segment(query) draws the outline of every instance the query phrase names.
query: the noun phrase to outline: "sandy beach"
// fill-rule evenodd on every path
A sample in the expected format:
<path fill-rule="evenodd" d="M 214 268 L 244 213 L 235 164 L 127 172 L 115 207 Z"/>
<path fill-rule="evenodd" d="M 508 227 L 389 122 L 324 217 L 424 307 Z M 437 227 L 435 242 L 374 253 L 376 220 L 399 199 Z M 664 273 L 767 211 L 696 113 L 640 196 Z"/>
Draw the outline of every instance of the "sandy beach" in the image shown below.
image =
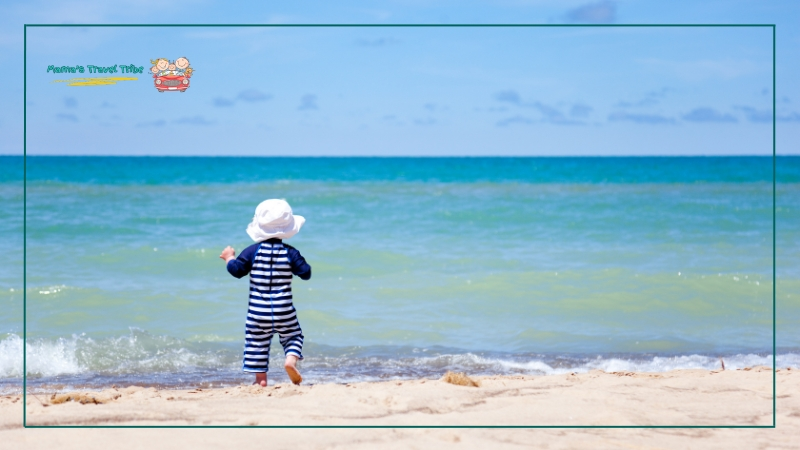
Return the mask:
<path fill-rule="evenodd" d="M 662 425 L 748 426 L 772 424 L 772 370 L 766 367 L 725 371 L 681 370 L 661 373 L 603 372 L 541 376 L 504 376 L 476 377 L 479 387 L 454 385 L 440 380 L 417 380 L 343 384 L 243 386 L 199 390 L 160 390 L 133 386 L 93 391 L 27 396 L 28 425 L 77 425 L 100 426 L 128 425 L 327 426 L 554 426 L 599 425 L 645 426 Z M 800 448 L 800 375 L 796 369 L 778 370 L 777 429 L 327 429 L 218 429 L 198 430 L 176 429 L 23 429 L 21 396 L 4 396 L 0 401 L 0 437 L 14 448 L 46 448 L 57 444 L 62 448 L 99 448 L 113 443 L 116 448 L 185 445 L 204 448 L 245 445 L 258 436 L 268 437 L 271 445 L 304 442 L 303 448 L 424 448 L 434 446 L 448 448 L 519 448 L 529 446 L 556 448 Z"/>

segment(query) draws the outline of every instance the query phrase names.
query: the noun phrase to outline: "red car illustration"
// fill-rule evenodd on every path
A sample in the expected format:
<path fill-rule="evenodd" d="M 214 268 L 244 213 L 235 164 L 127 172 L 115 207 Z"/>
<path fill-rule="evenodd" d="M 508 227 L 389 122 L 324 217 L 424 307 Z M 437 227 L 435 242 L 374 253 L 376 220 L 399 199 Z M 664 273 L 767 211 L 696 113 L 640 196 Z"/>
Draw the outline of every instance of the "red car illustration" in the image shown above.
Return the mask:
<path fill-rule="evenodd" d="M 167 75 L 159 76 L 153 75 L 155 88 L 160 92 L 169 91 L 176 91 L 184 92 L 189 86 L 189 76 L 177 75 Z"/>

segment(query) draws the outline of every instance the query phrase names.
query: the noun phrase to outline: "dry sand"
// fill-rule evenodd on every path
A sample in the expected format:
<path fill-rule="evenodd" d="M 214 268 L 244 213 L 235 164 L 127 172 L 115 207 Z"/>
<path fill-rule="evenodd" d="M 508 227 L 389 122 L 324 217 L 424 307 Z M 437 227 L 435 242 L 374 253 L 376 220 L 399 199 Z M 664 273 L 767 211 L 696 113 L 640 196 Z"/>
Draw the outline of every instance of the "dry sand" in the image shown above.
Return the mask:
<path fill-rule="evenodd" d="M 682 370 L 663 373 L 601 372 L 544 376 L 496 376 L 475 378 L 479 387 L 455 385 L 439 380 L 423 380 L 349 384 L 242 386 L 224 389 L 194 390 L 157 390 L 153 388 L 130 387 L 93 392 L 27 396 L 27 425 L 206 425 L 445 426 L 618 425 L 627 426 L 680 425 L 733 426 L 772 425 L 772 370 L 761 366 L 753 369 L 720 371 Z M 741 449 L 770 448 L 800 448 L 800 370 L 778 370 L 777 429 L 752 429 L 376 429 L 22 429 L 22 396 L 0 396 L 0 448 L 39 449 L 57 446 L 61 449 L 120 448 L 243 448 L 255 445 L 273 448 L 557 448 L 693 449 L 698 448 Z"/>

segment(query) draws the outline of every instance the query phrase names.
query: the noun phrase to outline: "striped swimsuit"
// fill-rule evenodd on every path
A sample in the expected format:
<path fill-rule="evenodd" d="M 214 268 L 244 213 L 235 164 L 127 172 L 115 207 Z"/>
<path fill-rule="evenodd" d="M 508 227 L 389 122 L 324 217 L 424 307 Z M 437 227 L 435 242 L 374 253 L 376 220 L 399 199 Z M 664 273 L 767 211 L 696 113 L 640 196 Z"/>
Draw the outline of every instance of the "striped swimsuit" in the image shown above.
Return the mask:
<path fill-rule="evenodd" d="M 270 343 L 274 334 L 278 333 L 280 342 L 286 355 L 292 354 L 302 359 L 303 334 L 293 305 L 291 284 L 293 273 L 304 279 L 310 278 L 311 269 L 297 250 L 278 239 L 271 239 L 246 248 L 237 259 L 229 262 L 228 270 L 232 275 L 240 277 L 249 272 L 250 276 L 250 286 L 249 303 L 246 321 L 243 372 L 268 373 Z"/>

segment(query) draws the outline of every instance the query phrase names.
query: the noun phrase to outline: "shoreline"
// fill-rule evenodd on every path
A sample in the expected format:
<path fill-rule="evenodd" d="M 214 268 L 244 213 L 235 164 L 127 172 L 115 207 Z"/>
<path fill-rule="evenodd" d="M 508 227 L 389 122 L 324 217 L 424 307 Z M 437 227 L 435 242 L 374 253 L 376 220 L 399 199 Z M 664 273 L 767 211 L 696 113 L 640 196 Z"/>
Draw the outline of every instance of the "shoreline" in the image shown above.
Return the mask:
<path fill-rule="evenodd" d="M 473 376 L 512 376 L 523 375 L 535 377 L 589 372 L 593 370 L 661 373 L 676 370 L 721 370 L 723 363 L 729 371 L 758 366 L 772 366 L 772 354 L 743 351 L 727 354 L 687 353 L 641 354 L 627 353 L 591 354 L 514 354 L 448 351 L 438 349 L 434 352 L 414 354 L 407 352 L 394 357 L 375 356 L 374 354 L 318 355 L 303 362 L 299 367 L 307 383 L 316 384 L 393 381 L 408 381 L 418 379 L 436 380 L 447 370 L 467 373 Z M 41 393 L 76 391 L 81 390 L 98 391 L 115 386 L 140 386 L 173 390 L 178 389 L 230 387 L 240 385 L 252 379 L 252 375 L 240 372 L 240 362 L 218 367 L 178 367 L 173 371 L 155 370 L 151 372 L 132 371 L 128 373 L 117 373 L 107 367 L 108 373 L 99 372 L 90 364 L 69 360 L 71 372 L 59 373 L 64 367 L 49 368 L 53 374 L 29 374 L 27 381 L 28 392 Z M 800 369 L 800 348 L 790 348 L 778 353 L 775 360 L 777 370 Z M 23 381 L 21 377 L 0 378 L 0 396 L 21 394 Z M 289 381 L 281 367 L 269 373 L 270 383 Z M 28 370 L 43 370 L 42 364 L 29 361 Z M 193 360 L 203 355 L 195 353 L 190 355 Z M 13 368 L 21 371 L 21 363 Z"/>

